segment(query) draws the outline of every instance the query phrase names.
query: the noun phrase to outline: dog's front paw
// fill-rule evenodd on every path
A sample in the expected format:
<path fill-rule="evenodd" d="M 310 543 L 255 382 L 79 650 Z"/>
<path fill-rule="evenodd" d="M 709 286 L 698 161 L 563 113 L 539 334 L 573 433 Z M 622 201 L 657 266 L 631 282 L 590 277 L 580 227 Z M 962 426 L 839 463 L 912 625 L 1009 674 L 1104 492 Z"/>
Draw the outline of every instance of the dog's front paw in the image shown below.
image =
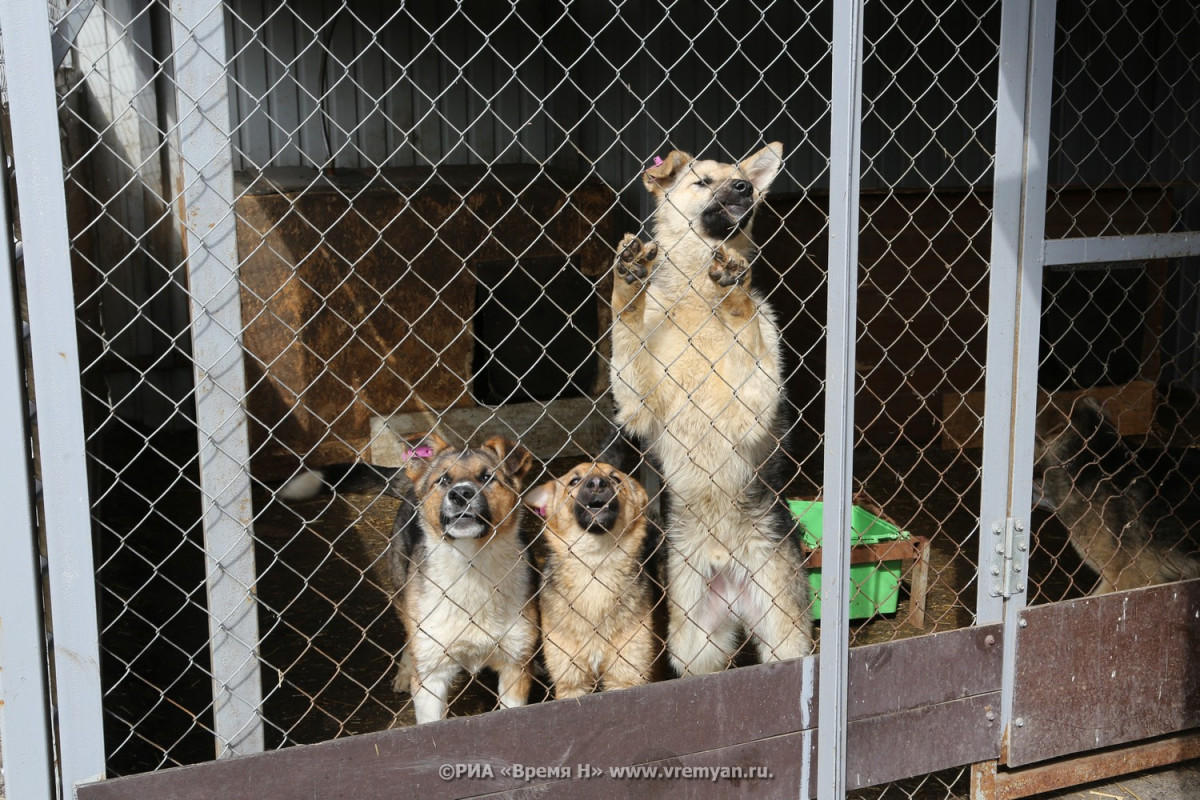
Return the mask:
<path fill-rule="evenodd" d="M 411 659 L 406 648 L 398 661 L 395 675 L 392 682 L 393 691 L 399 693 L 407 693 L 412 691 L 412 668 Z"/>
<path fill-rule="evenodd" d="M 717 246 L 709 271 L 709 277 L 720 286 L 725 287 L 742 284 L 749 276 L 750 265 L 748 261 L 738 253 L 729 251 L 723 244 Z"/>
<path fill-rule="evenodd" d="M 615 267 L 618 276 L 622 278 L 627 284 L 644 281 L 648 275 L 658 253 L 658 245 L 653 241 L 644 244 L 635 234 L 626 234 L 619 244 Z"/>

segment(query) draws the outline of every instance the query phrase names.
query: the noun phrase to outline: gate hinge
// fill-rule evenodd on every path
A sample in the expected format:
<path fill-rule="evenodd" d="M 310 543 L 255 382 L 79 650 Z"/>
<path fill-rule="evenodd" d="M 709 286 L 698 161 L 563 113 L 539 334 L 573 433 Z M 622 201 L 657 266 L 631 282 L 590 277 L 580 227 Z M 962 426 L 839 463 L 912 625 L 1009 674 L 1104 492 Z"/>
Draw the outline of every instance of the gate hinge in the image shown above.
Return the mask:
<path fill-rule="evenodd" d="M 991 528 L 994 540 L 990 570 L 993 580 L 991 595 L 1007 598 L 1025 591 L 1027 583 L 1028 552 L 1029 548 L 1028 525 L 1023 521 L 1009 518 L 1001 522 L 994 522 Z"/>

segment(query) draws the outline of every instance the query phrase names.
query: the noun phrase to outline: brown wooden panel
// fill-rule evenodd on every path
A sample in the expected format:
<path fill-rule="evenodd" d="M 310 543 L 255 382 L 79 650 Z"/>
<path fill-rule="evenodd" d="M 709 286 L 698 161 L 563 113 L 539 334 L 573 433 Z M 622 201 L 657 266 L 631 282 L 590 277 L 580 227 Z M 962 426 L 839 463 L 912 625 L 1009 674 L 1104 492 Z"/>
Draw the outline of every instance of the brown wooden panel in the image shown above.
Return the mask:
<path fill-rule="evenodd" d="M 1000 691 L 970 697 L 849 723 L 847 733 L 847 785 L 851 790 L 969 764 L 995 757 L 999 753 L 1001 732 L 999 722 Z M 926 681 L 939 682 L 941 677 L 935 671 L 926 675 Z"/>
<path fill-rule="evenodd" d="M 1047 792 L 1200 758 L 1200 731 L 1163 737 L 1152 741 L 1054 761 L 1012 770 L 1001 770 L 993 776 L 995 800 L 1013 800 Z"/>
<path fill-rule="evenodd" d="M 615 778 L 606 773 L 592 778 L 535 783 L 515 790 L 472 796 L 497 800 L 592 800 L 600 796 L 609 800 L 655 798 L 703 798 L 707 800 L 725 800 L 771 797 L 797 797 L 802 789 L 815 786 L 816 756 L 815 729 L 715 750 L 657 761 L 639 766 L 659 770 L 657 778 Z M 698 777 L 700 768 L 718 768 L 741 768 L 743 776 L 750 774 L 749 768 L 766 768 L 769 778 Z M 678 772 L 691 768 L 693 777 L 682 777 Z M 815 796 L 815 790 L 810 790 L 807 797 Z"/>
<path fill-rule="evenodd" d="M 401 796 L 456 797 L 523 788 L 530 782 L 499 772 L 513 764 L 549 767 L 587 763 L 601 768 L 688 759 L 679 763 L 708 764 L 707 753 L 735 746 L 751 747 L 743 753 L 767 755 L 786 744 L 749 746 L 813 729 L 816 723 L 817 657 L 794 661 L 750 667 L 627 690 L 344 739 L 258 755 L 122 778 L 80 787 L 79 800 L 244 797 L 266 800 L 304 796 L 366 800 Z M 851 650 L 849 716 L 870 746 L 861 757 L 875 771 L 896 769 L 903 761 L 874 763 L 872 754 L 922 763 L 914 751 L 925 747 L 955 759 L 962 753 L 928 733 L 910 739 L 913 726 L 931 725 L 974 748 L 979 737 L 991 735 L 981 710 L 1000 687 L 1000 626 L 989 625 Z M 437 773 L 442 764 L 491 765 L 493 776 L 446 782 Z M 971 724 L 943 720 L 951 707 L 973 709 L 960 712 Z M 776 763 L 779 770 L 797 756 L 795 741 Z M 895 740 L 885 754 L 878 742 Z"/>
<path fill-rule="evenodd" d="M 1020 615 L 1026 626 L 1017 631 L 1013 725 L 1010 730 L 1007 764 L 1018 766 L 1063 755 L 1115 745 L 1200 726 L 1200 579 L 1192 581 L 1029 608 Z"/>
<path fill-rule="evenodd" d="M 310 175 L 296 183 L 287 172 L 262 175 L 235 203 L 248 392 L 255 474 L 266 479 L 291 475 L 302 456 L 309 466 L 357 458 L 369 441 L 371 417 L 474 405 L 471 392 L 481 270 L 497 263 L 510 267 L 519 259 L 523 269 L 579 270 L 585 286 L 596 285 L 593 302 L 600 332 L 609 326 L 608 279 L 615 236 L 611 226 L 612 191 L 603 183 L 555 170 L 513 164 L 484 167 L 399 168 L 380 171 L 339 171 L 337 177 Z M 607 371 L 600 370 L 589 392 L 597 397 L 605 388 Z M 577 299 L 554 298 L 569 310 Z M 603 355 L 606 341 L 601 335 L 594 348 Z"/>
<path fill-rule="evenodd" d="M 818 743 L 815 729 L 763 740 L 641 765 L 657 771 L 658 778 L 615 778 L 606 772 L 590 779 L 581 778 L 541 784 L 483 796 L 498 799 L 590 800 L 594 798 L 702 798 L 709 800 L 787 796 L 815 799 L 817 788 L 816 764 Z M 992 758 L 999 752 L 999 724 L 993 712 L 1001 700 L 999 691 L 851 722 L 847 734 L 847 788 L 851 790 Z M 740 767 L 742 777 L 704 777 L 697 768 L 719 769 Z M 693 768 L 692 778 L 680 777 L 680 768 Z"/>
<path fill-rule="evenodd" d="M 632 689 L 336 740 L 331 742 L 113 780 L 79 788 L 80 800 L 159 798 L 206 800 L 218 797 L 251 797 L 261 800 L 307 797 L 393 800 L 397 797 L 449 798 L 519 787 L 528 782 L 499 774 L 502 768 L 515 764 L 550 766 L 586 762 L 604 766 L 642 763 L 688 753 L 701 752 L 815 726 L 814 699 L 815 687 L 816 657 L 789 662 L 756 666 Z M 491 764 L 495 777 L 446 782 L 438 776 L 442 764 Z"/>

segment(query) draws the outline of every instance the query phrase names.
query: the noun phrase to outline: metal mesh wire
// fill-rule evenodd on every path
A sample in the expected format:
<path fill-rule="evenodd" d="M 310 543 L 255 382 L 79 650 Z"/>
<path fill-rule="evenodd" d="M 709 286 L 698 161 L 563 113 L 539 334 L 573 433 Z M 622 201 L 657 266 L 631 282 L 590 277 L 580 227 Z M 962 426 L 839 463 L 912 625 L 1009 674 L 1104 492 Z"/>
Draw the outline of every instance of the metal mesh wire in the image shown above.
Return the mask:
<path fill-rule="evenodd" d="M 234 2 L 224 5 L 235 202 L 241 309 L 246 381 L 253 526 L 267 747 L 279 747 L 414 723 L 413 699 L 396 666 L 407 638 L 388 550 L 400 501 L 376 489 L 285 503 L 278 489 L 307 469 L 359 459 L 395 469 L 431 429 L 454 447 L 503 434 L 533 453 L 523 488 L 537 487 L 600 455 L 646 485 L 649 518 L 669 521 L 673 469 L 614 441 L 609 386 L 612 260 L 623 232 L 641 233 L 651 206 L 640 176 L 673 148 L 733 163 L 775 139 L 786 143 L 785 165 L 756 221 L 753 285 L 773 306 L 782 335 L 787 438 L 778 448 L 787 496 L 803 507 L 820 496 L 830 81 L 830 4 L 772 3 L 756 8 L 517 4 L 412 4 L 393 11 L 356 4 Z M 184 191 L 171 8 L 156 2 L 139 8 L 98 3 L 75 41 L 59 78 L 98 559 L 106 742 L 111 776 L 212 758 L 214 728 L 189 284 L 178 212 Z M 855 461 L 856 504 L 895 529 L 908 550 L 865 544 L 855 549 L 855 646 L 973 624 L 979 473 L 999 4 L 867 4 Z M 1196 114 L 1169 89 L 1181 71 L 1194 82 L 1196 10 L 1169 1 L 1104 9 L 1061 2 L 1048 237 L 1196 230 L 1194 190 L 1179 183 L 1196 170 Z M 1041 385 L 1049 397 L 1102 385 L 1138 387 L 1151 395 L 1119 407 L 1147 408 L 1166 377 L 1173 398 L 1193 395 L 1191 328 L 1164 321 L 1200 307 L 1189 263 L 1155 264 L 1138 269 L 1047 273 Z M 1058 522 L 1040 520 L 1029 599 L 1054 600 L 1091 590 Z M 1189 444 L 1190 405 L 1164 424 L 1167 403 L 1133 442 L 1164 464 L 1166 445 Z M 960 769 L 878 789 L 863 797 L 956 797 L 966 776 Z M 553 558 L 534 513 L 524 514 L 521 552 L 504 577 L 545 572 Z M 452 686 L 451 714 L 491 710 L 504 690 L 488 675 Z M 554 683 L 539 658 L 529 700 L 553 698 Z M 732 663 L 756 661 L 755 649 L 738 637 L 721 643 Z M 752 578 L 757 589 L 778 597 L 780 584 Z"/>
<path fill-rule="evenodd" d="M 1036 475 L 1040 487 L 1030 601 L 1044 602 L 1200 575 L 1200 544 L 1188 530 L 1195 493 L 1189 449 L 1195 440 L 1195 376 L 1189 318 L 1196 299 L 1195 259 L 1051 266 L 1044 282 Z M 1151 9 L 1072 3 L 1060 5 L 1051 145 L 1051 193 L 1047 219 L 1048 239 L 1165 233 L 1196 229 L 1195 183 L 1185 180 L 1196 156 L 1195 95 L 1172 89 L 1195 81 L 1197 62 L 1186 42 L 1200 24 L 1197 10 L 1188 4 L 1164 3 Z"/>

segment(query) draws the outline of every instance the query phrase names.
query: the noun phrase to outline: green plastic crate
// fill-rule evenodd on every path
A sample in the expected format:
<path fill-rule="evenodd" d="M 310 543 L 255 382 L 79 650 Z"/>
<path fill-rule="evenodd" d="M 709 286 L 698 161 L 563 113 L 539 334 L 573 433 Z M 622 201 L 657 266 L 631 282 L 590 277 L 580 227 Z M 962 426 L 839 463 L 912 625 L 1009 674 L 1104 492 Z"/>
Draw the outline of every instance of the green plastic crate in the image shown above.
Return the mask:
<path fill-rule="evenodd" d="M 877 614 L 894 613 L 897 609 L 902 562 L 898 559 L 879 563 L 851 564 L 850 571 L 852 589 L 850 619 L 865 619 Z M 910 534 L 860 507 L 853 506 L 851 518 L 851 528 L 854 535 L 854 544 L 873 544 L 911 538 Z M 811 550 L 821 546 L 823 521 L 823 503 L 819 501 L 789 500 L 788 504 L 793 514 L 805 526 L 804 541 Z M 809 569 L 809 579 L 813 600 L 812 615 L 815 620 L 821 618 L 821 568 Z"/>

